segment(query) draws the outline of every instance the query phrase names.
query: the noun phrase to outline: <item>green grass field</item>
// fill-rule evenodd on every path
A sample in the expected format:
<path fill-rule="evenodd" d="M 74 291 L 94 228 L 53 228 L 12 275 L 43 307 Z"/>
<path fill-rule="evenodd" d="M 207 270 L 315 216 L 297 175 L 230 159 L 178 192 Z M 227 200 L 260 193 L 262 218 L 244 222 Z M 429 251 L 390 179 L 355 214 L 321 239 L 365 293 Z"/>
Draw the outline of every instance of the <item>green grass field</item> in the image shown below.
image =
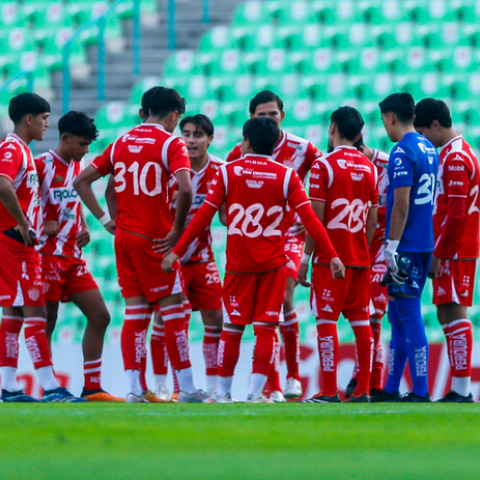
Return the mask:
<path fill-rule="evenodd" d="M 64 479 L 68 480 L 87 479 L 229 479 L 312 479 L 329 478 L 370 479 L 476 479 L 480 477 L 480 405 L 316 405 L 306 404 L 270 405 L 101 405 L 97 404 L 83 405 L 13 405 L 1 404 L 0 409 L 0 479 Z"/>

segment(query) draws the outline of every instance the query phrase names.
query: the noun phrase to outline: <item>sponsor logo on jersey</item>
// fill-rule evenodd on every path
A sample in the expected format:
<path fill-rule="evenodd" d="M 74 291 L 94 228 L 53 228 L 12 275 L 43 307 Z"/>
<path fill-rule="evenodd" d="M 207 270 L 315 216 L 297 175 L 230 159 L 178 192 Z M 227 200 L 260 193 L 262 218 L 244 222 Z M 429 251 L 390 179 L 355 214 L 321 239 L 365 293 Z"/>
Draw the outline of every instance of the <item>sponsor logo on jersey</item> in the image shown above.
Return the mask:
<path fill-rule="evenodd" d="M 463 186 L 464 184 L 464 182 L 451 180 L 449 183 L 449 186 Z"/>
<path fill-rule="evenodd" d="M 145 138 L 138 137 L 134 135 L 127 134 L 122 137 L 122 142 L 132 141 L 133 142 L 141 144 L 149 144 L 153 145 L 156 143 L 156 139 L 152 138 L 145 137 Z M 137 129 L 137 131 L 142 132 L 146 132 L 150 133 L 151 131 L 152 130 L 142 129 Z"/>
<path fill-rule="evenodd" d="M 394 159 L 394 163 L 397 167 L 398 166 L 402 165 L 402 159 L 400 158 L 396 158 Z"/>
<path fill-rule="evenodd" d="M 240 166 L 236 166 L 235 165 L 234 170 L 235 175 L 240 176 L 242 176 L 244 168 Z"/>
<path fill-rule="evenodd" d="M 377 302 L 385 303 L 387 302 L 387 298 L 382 292 L 382 294 L 374 298 L 373 300 Z"/>
<path fill-rule="evenodd" d="M 50 265 L 50 272 L 46 275 L 45 276 L 45 280 L 56 281 L 61 281 L 61 275 L 60 275 L 63 271 L 60 262 L 57 262 Z"/>
<path fill-rule="evenodd" d="M 40 297 L 40 293 L 41 294 L 40 290 L 36 288 L 33 288 L 28 290 L 28 294 L 29 298 L 33 301 L 37 301 Z"/>
<path fill-rule="evenodd" d="M 249 188 L 259 189 L 263 187 L 264 183 L 263 181 L 253 180 L 246 180 L 246 183 Z"/>
<path fill-rule="evenodd" d="M 156 287 L 149 290 L 153 293 L 157 293 L 160 292 L 169 288 L 169 287 L 167 284 L 166 286 Z"/>
<path fill-rule="evenodd" d="M 201 205 L 202 205 L 206 197 L 206 195 L 204 194 L 196 194 L 192 201 L 192 206 Z"/>
<path fill-rule="evenodd" d="M 43 288 L 45 293 L 49 293 L 48 292 L 50 289 L 50 284 L 48 282 L 44 282 L 43 284 Z"/>
<path fill-rule="evenodd" d="M 128 145 L 128 147 L 127 147 L 130 153 L 136 154 L 140 153 L 143 148 L 143 145 Z"/>
<path fill-rule="evenodd" d="M 13 297 L 10 295 L 1 295 L 0 297 L 0 301 L 5 300 L 7 300 Z"/>
<path fill-rule="evenodd" d="M 57 174 L 55 178 L 52 182 L 53 183 L 59 182 L 63 182 L 66 180 L 63 177 Z"/>
<path fill-rule="evenodd" d="M 408 175 L 408 172 L 406 171 L 401 171 L 399 172 L 394 172 L 394 178 L 395 178 L 399 176 L 404 176 Z"/>
<path fill-rule="evenodd" d="M 58 205 L 59 204 L 66 200 L 71 201 L 80 201 L 77 191 L 72 187 L 68 188 L 52 188 L 50 191 L 50 196 L 52 204 Z"/>
<path fill-rule="evenodd" d="M 419 285 L 416 283 L 418 282 L 412 281 L 411 286 L 412 288 L 419 289 Z"/>
<path fill-rule="evenodd" d="M 451 171 L 464 171 L 465 169 L 464 165 L 449 165 L 448 170 Z M 460 160 L 462 159 L 460 158 L 459 158 Z"/>
<path fill-rule="evenodd" d="M 218 270 L 215 262 L 210 262 L 206 265 L 206 269 L 211 272 L 216 272 Z"/>
<path fill-rule="evenodd" d="M 372 271 L 378 273 L 385 273 L 387 269 L 386 265 L 382 264 L 376 264 L 372 266 Z"/>
<path fill-rule="evenodd" d="M 347 161 L 343 159 L 339 159 L 338 161 L 337 159 L 337 163 L 339 167 L 343 169 L 347 169 Z"/>
<path fill-rule="evenodd" d="M 356 173 L 352 172 L 350 173 L 352 180 L 357 181 L 362 181 L 364 177 L 364 174 L 362 173 Z"/>
<path fill-rule="evenodd" d="M 394 154 L 397 153 L 406 153 L 402 148 L 398 146 L 396 150 L 393 152 Z"/>
<path fill-rule="evenodd" d="M 433 164 L 434 160 L 434 157 L 433 157 L 429 155 L 428 158 L 429 164 Z"/>
<path fill-rule="evenodd" d="M 5 152 L 2 161 L 11 162 L 11 160 L 13 156 L 12 152 Z"/>
<path fill-rule="evenodd" d="M 446 295 L 447 292 L 442 287 L 438 287 L 437 291 L 437 295 L 440 296 Z"/>
<path fill-rule="evenodd" d="M 331 290 L 325 288 L 322 294 L 322 298 L 323 300 L 328 302 L 329 301 L 333 301 L 332 294 Z"/>
<path fill-rule="evenodd" d="M 268 316 L 274 317 L 279 316 L 279 312 L 267 311 L 266 314 Z"/>
<path fill-rule="evenodd" d="M 28 274 L 27 273 L 27 266 L 26 262 L 22 262 L 22 276 L 21 274 L 22 279 L 29 280 L 30 278 Z"/>
<path fill-rule="evenodd" d="M 330 312 L 328 313 L 333 313 L 333 309 L 327 304 L 326 306 L 321 309 L 321 311 Z"/>
<path fill-rule="evenodd" d="M 13 143 L 9 143 L 3 148 L 7 149 L 11 149 L 16 150 L 16 148 L 14 144 Z"/>
<path fill-rule="evenodd" d="M 314 173 L 310 175 L 311 179 L 317 180 L 320 179 L 320 174 L 318 174 Z"/>

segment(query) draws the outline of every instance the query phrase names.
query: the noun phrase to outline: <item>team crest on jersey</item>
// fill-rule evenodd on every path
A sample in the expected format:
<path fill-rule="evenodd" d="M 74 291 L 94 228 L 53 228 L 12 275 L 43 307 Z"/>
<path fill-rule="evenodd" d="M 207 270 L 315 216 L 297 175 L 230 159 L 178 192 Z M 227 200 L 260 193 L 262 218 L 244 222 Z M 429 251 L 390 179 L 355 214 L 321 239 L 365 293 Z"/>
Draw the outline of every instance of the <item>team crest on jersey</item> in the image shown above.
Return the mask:
<path fill-rule="evenodd" d="M 40 290 L 36 288 L 33 288 L 28 290 L 28 294 L 29 298 L 33 301 L 37 301 L 40 297 Z"/>
<path fill-rule="evenodd" d="M 140 153 L 143 148 L 143 145 L 129 145 L 128 148 L 129 152 L 135 154 Z"/>
<path fill-rule="evenodd" d="M 235 165 L 234 170 L 235 175 L 240 176 L 242 176 L 244 168 L 240 166 L 236 166 Z"/>
<path fill-rule="evenodd" d="M 51 264 L 51 268 L 50 271 L 45 277 L 46 280 L 55 281 L 61 281 L 61 273 L 63 270 L 59 261 L 55 263 Z"/>

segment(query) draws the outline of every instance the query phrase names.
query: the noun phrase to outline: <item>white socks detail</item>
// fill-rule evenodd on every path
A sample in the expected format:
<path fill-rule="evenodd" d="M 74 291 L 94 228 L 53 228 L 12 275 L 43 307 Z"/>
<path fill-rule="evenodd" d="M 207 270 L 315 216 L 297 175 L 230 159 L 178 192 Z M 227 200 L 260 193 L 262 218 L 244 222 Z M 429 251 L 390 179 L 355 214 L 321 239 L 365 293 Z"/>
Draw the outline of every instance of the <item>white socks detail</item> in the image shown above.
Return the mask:
<path fill-rule="evenodd" d="M 139 378 L 139 374 L 140 374 L 139 370 L 126 370 L 125 372 L 128 380 L 129 386 L 129 393 L 132 393 L 138 396 L 142 396 L 143 393 L 140 385 Z"/>
<path fill-rule="evenodd" d="M 37 369 L 36 371 L 39 381 L 44 391 L 49 391 L 54 390 L 60 387 L 60 385 L 55 377 L 52 366 L 47 366 Z"/>
<path fill-rule="evenodd" d="M 16 379 L 16 375 L 17 369 L 14 367 L 5 366 L 0 368 L 0 373 L 2 388 L 3 389 L 9 392 L 15 392 L 21 390 L 21 388 Z"/>
<path fill-rule="evenodd" d="M 265 385 L 267 380 L 267 376 L 262 374 L 254 373 L 251 375 L 250 384 L 250 389 L 249 394 L 250 394 L 255 398 L 259 398 L 262 394 Z"/>
<path fill-rule="evenodd" d="M 180 390 L 188 394 L 194 394 L 197 390 L 194 384 L 193 379 L 193 372 L 191 367 L 180 370 L 177 370 L 177 374 Z"/>
<path fill-rule="evenodd" d="M 167 390 L 167 375 L 154 375 L 154 378 L 157 392 L 158 391 L 163 390 Z"/>
<path fill-rule="evenodd" d="M 219 397 L 224 397 L 229 393 L 231 393 L 231 389 L 233 381 L 233 376 L 229 377 L 224 377 L 218 376 L 217 389 L 217 393 L 215 394 Z"/>
<path fill-rule="evenodd" d="M 471 377 L 453 377 L 452 380 L 452 385 L 451 389 L 460 395 L 467 397 L 471 392 Z"/>

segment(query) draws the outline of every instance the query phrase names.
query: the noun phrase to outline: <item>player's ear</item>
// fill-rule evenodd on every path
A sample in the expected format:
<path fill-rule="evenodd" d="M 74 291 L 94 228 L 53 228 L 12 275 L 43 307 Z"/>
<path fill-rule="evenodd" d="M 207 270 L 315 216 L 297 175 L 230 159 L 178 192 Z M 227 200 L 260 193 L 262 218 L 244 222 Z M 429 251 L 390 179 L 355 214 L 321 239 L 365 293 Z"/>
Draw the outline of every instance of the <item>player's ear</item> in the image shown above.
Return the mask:
<path fill-rule="evenodd" d="M 214 135 L 209 135 L 211 136 L 207 136 L 208 141 L 207 142 L 207 147 L 211 145 L 214 139 Z"/>
<path fill-rule="evenodd" d="M 432 124 L 430 128 L 432 128 L 432 127 L 436 130 L 438 131 L 441 127 L 440 122 L 439 124 L 438 120 L 433 120 Z"/>
<path fill-rule="evenodd" d="M 283 122 L 283 119 L 284 121 L 286 115 L 285 111 L 281 111 L 281 122 Z"/>

